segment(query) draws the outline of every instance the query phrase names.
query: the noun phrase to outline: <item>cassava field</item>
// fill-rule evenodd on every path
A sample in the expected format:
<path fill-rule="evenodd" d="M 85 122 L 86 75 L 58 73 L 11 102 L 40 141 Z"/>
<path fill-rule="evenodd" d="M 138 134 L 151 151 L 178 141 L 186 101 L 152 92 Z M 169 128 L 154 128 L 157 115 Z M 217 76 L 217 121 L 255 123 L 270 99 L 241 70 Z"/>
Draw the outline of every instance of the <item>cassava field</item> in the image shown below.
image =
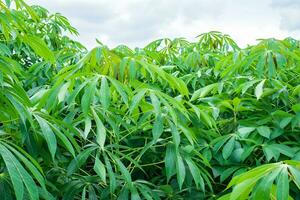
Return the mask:
<path fill-rule="evenodd" d="M 99 199 L 140 200 L 176 199 L 264 200 L 271 199 L 275 200 L 300 199 L 300 41 L 292 38 L 281 40 L 271 38 L 259 40 L 256 45 L 241 49 L 228 35 L 217 32 L 204 33 L 196 37 L 195 41 L 188 41 L 183 38 L 155 40 L 144 47 L 132 49 L 124 45 L 109 48 L 97 40 L 98 45 L 90 51 L 78 42 L 64 35 L 78 34 L 64 16 L 50 13 L 44 7 L 30 6 L 22 0 L 0 0 L 0 196 L 0 200 L 77 199 Z"/>

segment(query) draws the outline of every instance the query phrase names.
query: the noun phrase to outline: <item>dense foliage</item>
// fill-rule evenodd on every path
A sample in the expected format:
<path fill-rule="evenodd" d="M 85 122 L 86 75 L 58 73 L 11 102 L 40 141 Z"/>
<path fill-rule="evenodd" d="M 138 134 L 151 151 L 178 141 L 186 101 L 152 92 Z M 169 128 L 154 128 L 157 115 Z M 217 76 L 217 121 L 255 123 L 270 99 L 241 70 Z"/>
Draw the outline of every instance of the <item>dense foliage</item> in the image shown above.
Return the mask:
<path fill-rule="evenodd" d="M 110 49 L 101 43 L 90 51 L 77 42 L 64 35 L 68 32 L 77 35 L 76 31 L 62 15 L 50 13 L 40 6 L 29 6 L 20 0 L 0 2 L 0 199 L 91 199 L 227 199 L 299 199 L 300 177 L 300 41 L 290 38 L 284 40 L 268 39 L 260 40 L 258 44 L 242 49 L 227 35 L 217 32 L 210 32 L 199 35 L 196 42 L 190 42 L 182 38 L 157 40 L 142 48 L 131 49 L 123 45 Z"/>

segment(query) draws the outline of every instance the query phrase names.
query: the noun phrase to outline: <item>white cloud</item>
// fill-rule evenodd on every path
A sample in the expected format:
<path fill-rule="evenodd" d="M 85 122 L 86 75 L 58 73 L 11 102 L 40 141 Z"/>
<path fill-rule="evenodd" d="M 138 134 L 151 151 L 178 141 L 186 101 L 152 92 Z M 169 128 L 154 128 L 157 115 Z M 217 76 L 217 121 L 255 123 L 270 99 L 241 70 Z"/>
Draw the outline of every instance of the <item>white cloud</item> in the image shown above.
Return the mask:
<path fill-rule="evenodd" d="M 71 22 L 78 30 L 80 34 L 79 41 L 91 48 L 96 44 L 95 38 L 97 38 L 110 46 L 114 46 L 120 44 L 126 44 L 132 47 L 137 46 L 142 46 L 155 39 L 163 37 L 184 37 L 191 39 L 201 33 L 213 30 L 221 31 L 230 35 L 241 45 L 244 46 L 249 43 L 254 43 L 256 38 L 266 38 L 270 37 L 283 38 L 289 36 L 300 37 L 299 14 L 298 9 L 294 8 L 299 5 L 298 0 L 188 0 L 183 1 L 179 0 L 95 0 L 30 0 L 28 3 L 39 4 L 47 8 L 52 12 L 59 12 L 68 17 Z"/>
<path fill-rule="evenodd" d="M 279 10 L 281 18 L 280 23 L 280 28 L 284 30 L 287 30 L 291 32 L 300 32 L 300 1 L 298 0 L 273 0 L 272 5 L 275 9 Z"/>

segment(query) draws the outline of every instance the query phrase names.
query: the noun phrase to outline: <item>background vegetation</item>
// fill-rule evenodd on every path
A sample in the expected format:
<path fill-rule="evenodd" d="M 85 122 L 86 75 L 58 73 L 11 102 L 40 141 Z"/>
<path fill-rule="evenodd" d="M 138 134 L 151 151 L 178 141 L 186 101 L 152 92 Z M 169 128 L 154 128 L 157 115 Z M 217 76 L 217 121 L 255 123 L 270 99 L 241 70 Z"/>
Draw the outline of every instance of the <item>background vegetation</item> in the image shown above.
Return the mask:
<path fill-rule="evenodd" d="M 21 0 L 0 1 L 0 195 L 1 199 L 67 199 L 221 199 L 276 199 L 280 200 L 299 199 L 300 173 L 300 41 L 290 38 L 282 40 L 270 39 L 259 40 L 259 44 L 242 49 L 227 35 L 217 32 L 210 32 L 199 35 L 196 42 L 189 42 L 183 38 L 155 40 L 143 48 L 131 49 L 123 45 L 110 49 L 101 43 L 90 51 L 79 43 L 68 38 L 65 33 L 78 34 L 65 17 L 59 14 L 51 14 L 44 8 L 37 6 L 29 6 Z"/>

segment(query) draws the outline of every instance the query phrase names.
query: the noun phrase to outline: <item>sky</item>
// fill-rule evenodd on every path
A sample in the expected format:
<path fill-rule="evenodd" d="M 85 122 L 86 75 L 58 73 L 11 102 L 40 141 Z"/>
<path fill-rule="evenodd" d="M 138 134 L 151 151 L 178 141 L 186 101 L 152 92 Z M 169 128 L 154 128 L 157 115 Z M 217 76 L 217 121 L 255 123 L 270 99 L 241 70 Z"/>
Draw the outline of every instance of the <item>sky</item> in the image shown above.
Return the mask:
<path fill-rule="evenodd" d="M 242 48 L 249 44 L 256 44 L 256 39 L 263 38 L 268 38 L 272 37 L 282 39 L 289 36 L 300 40 L 300 0 L 25 0 L 31 5 L 35 4 L 40 5 L 48 9 L 51 13 L 58 12 L 67 17 L 80 34 L 79 38 L 74 38 L 89 48 L 96 46 L 96 38 L 111 48 L 120 44 L 124 44 L 133 47 L 142 47 L 153 40 L 166 37 L 171 38 L 184 37 L 192 41 L 196 40 L 196 36 L 202 33 L 210 31 L 220 31 L 230 35 Z"/>

